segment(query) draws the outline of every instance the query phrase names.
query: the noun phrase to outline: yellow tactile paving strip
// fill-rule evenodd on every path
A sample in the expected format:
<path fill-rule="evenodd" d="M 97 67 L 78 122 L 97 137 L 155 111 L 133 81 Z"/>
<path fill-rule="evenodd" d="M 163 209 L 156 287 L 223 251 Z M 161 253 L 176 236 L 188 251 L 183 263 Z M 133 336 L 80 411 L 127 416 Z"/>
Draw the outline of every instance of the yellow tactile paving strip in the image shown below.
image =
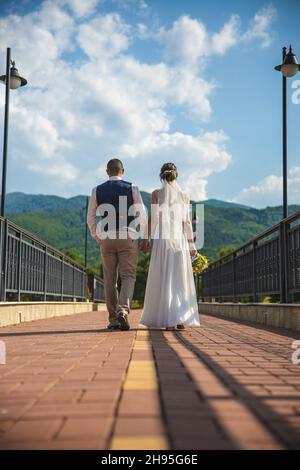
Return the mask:
<path fill-rule="evenodd" d="M 129 409 L 126 418 L 128 425 L 125 434 L 118 434 L 114 433 L 110 446 L 112 450 L 168 450 L 170 447 L 166 434 L 161 432 L 161 428 L 164 428 L 162 421 L 161 413 L 151 417 L 153 427 L 159 429 L 157 434 L 149 433 L 146 426 L 143 433 L 137 432 L 135 424 L 148 419 L 148 412 L 144 415 L 143 408 L 143 404 L 139 402 L 141 394 L 145 393 L 145 403 L 147 399 L 147 393 L 150 392 L 149 400 L 160 403 L 158 379 L 155 366 L 150 335 L 148 330 L 143 327 L 138 326 L 132 349 L 134 359 L 132 358 L 129 364 L 123 387 L 121 402 L 127 399 L 126 393 L 130 393 L 129 400 L 134 401 L 135 395 L 137 399 L 137 408 L 132 410 L 132 417 Z M 122 415 L 117 415 L 117 421 L 122 419 Z M 147 359 L 144 358 L 144 353 L 147 353 Z M 155 427 L 155 419 L 158 423 Z"/>
<path fill-rule="evenodd" d="M 111 450 L 167 450 L 168 448 L 166 439 L 162 437 L 156 436 L 139 436 L 135 435 L 131 436 L 124 436 L 113 438 Z"/>

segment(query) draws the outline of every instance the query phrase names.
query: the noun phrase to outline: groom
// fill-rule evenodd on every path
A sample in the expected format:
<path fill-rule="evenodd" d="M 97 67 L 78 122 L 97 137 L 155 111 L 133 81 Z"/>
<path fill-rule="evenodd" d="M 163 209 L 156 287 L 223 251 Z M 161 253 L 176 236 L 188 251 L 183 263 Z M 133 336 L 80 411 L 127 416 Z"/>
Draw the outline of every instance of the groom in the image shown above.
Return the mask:
<path fill-rule="evenodd" d="M 132 298 L 135 284 L 138 252 L 138 237 L 134 222 L 139 221 L 142 238 L 146 238 L 146 211 L 138 187 L 129 182 L 123 180 L 124 170 L 122 162 L 115 157 L 107 163 L 107 170 L 108 180 L 92 189 L 88 208 L 87 223 L 92 237 L 99 243 L 102 261 L 106 304 L 109 314 L 108 330 L 129 330 L 128 316 L 130 311 L 130 302 Z M 101 214 L 102 218 L 96 233 L 96 212 Z M 118 271 L 121 279 L 121 289 L 119 294 L 117 287 Z M 112 213 L 116 217 L 109 217 Z"/>

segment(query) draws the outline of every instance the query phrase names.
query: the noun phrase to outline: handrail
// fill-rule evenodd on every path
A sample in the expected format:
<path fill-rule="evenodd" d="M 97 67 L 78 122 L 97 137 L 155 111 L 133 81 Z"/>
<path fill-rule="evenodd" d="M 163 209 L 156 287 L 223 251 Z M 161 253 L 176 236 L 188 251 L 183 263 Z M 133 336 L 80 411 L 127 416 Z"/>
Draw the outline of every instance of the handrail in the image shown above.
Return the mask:
<path fill-rule="evenodd" d="M 44 241 L 40 239 L 35 235 L 23 228 L 15 224 L 15 223 L 8 219 L 0 216 L 0 224 L 2 220 L 4 222 L 6 221 L 9 227 L 14 229 L 18 232 L 23 234 L 30 239 L 31 239 L 37 243 L 45 248 L 47 248 L 56 254 L 68 261 L 72 264 L 76 265 L 81 268 L 84 268 L 84 265 L 80 263 L 75 260 L 51 245 Z"/>
<path fill-rule="evenodd" d="M 202 289 L 202 299 L 209 300 L 227 301 L 232 300 L 236 301 L 242 298 L 256 302 L 258 298 L 267 295 L 274 296 L 275 301 L 280 300 L 284 304 L 300 297 L 300 224 L 292 226 L 293 222 L 300 220 L 300 210 L 294 213 L 245 242 L 235 249 L 214 261 L 201 273 Z"/>
<path fill-rule="evenodd" d="M 293 214 L 282 220 L 273 226 L 266 229 L 258 235 L 249 239 L 230 252 L 209 263 L 209 267 L 214 265 L 227 258 L 242 250 L 255 242 L 264 238 L 268 235 L 271 234 L 280 229 L 280 227 L 283 223 L 285 224 L 290 223 L 299 218 L 300 220 L 300 210 L 298 211 L 297 211 Z"/>
<path fill-rule="evenodd" d="M 75 260 L 23 228 L 4 217 L 0 217 L 0 301 L 6 301 L 8 296 L 10 300 L 21 300 L 21 296 L 29 295 L 31 299 L 55 300 L 59 299 L 62 301 L 66 299 L 81 300 L 87 300 L 87 272 L 85 266 Z"/>

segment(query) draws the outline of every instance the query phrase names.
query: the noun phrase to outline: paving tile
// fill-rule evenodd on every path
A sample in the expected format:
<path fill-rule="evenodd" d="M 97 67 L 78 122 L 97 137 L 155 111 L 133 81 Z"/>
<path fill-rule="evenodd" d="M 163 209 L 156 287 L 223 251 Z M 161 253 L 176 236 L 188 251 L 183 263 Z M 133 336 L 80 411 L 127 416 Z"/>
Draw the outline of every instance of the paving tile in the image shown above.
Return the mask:
<path fill-rule="evenodd" d="M 130 318 L 132 329 L 128 332 L 110 332 L 106 330 L 106 315 L 101 312 L 84 312 L 76 316 L 55 318 L 2 328 L 1 332 L 13 335 L 5 337 L 9 349 L 8 363 L 0 369 L 0 449 L 6 449 L 194 449 L 300 449 L 300 387 L 299 366 L 293 366 L 290 361 L 290 339 L 284 330 L 239 323 L 220 318 L 201 315 L 201 327 L 172 332 L 137 328 L 141 311 L 133 311 Z M 296 333 L 292 339 L 300 339 L 300 334 Z M 19 336 L 13 336 L 17 333 L 26 333 Z"/>
<path fill-rule="evenodd" d="M 56 419 L 46 420 L 26 421 L 22 420 L 18 421 L 12 428 L 5 433 L 0 442 L 2 446 L 4 441 L 33 441 L 40 440 L 51 439 L 60 428 L 62 425 L 62 420 Z"/>
<path fill-rule="evenodd" d="M 60 430 L 56 438 L 58 440 L 65 440 L 69 441 L 74 440 L 83 440 L 90 439 L 94 440 L 99 439 L 107 439 L 111 429 L 113 421 L 112 415 L 107 417 L 95 418 L 85 418 L 75 419 L 71 418 L 66 420 Z"/>

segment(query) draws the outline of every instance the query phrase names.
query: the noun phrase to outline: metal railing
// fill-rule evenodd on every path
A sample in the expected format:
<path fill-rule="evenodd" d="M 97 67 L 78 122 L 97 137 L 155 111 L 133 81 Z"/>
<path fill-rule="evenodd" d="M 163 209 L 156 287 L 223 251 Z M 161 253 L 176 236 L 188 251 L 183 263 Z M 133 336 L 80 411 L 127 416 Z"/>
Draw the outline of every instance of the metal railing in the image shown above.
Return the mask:
<path fill-rule="evenodd" d="M 93 302 L 97 303 L 98 302 L 103 302 L 105 301 L 104 284 L 102 279 L 97 276 L 94 275 L 93 278 L 93 289 L 92 294 L 93 298 Z"/>
<path fill-rule="evenodd" d="M 209 266 L 201 275 L 202 291 L 202 301 L 238 301 L 244 297 L 249 298 L 255 303 L 264 295 L 278 296 L 279 300 L 284 303 L 293 301 L 296 294 L 300 294 L 300 211 L 297 212 L 248 241 L 233 251 L 213 262 Z"/>
<path fill-rule="evenodd" d="M 7 294 L 19 301 L 21 300 L 21 294 L 35 294 L 45 300 L 50 297 L 53 300 L 86 300 L 87 296 L 87 275 L 84 267 L 72 259 L 7 219 L 0 217 L 0 252 L 1 286 L 1 301 L 7 300 Z"/>

